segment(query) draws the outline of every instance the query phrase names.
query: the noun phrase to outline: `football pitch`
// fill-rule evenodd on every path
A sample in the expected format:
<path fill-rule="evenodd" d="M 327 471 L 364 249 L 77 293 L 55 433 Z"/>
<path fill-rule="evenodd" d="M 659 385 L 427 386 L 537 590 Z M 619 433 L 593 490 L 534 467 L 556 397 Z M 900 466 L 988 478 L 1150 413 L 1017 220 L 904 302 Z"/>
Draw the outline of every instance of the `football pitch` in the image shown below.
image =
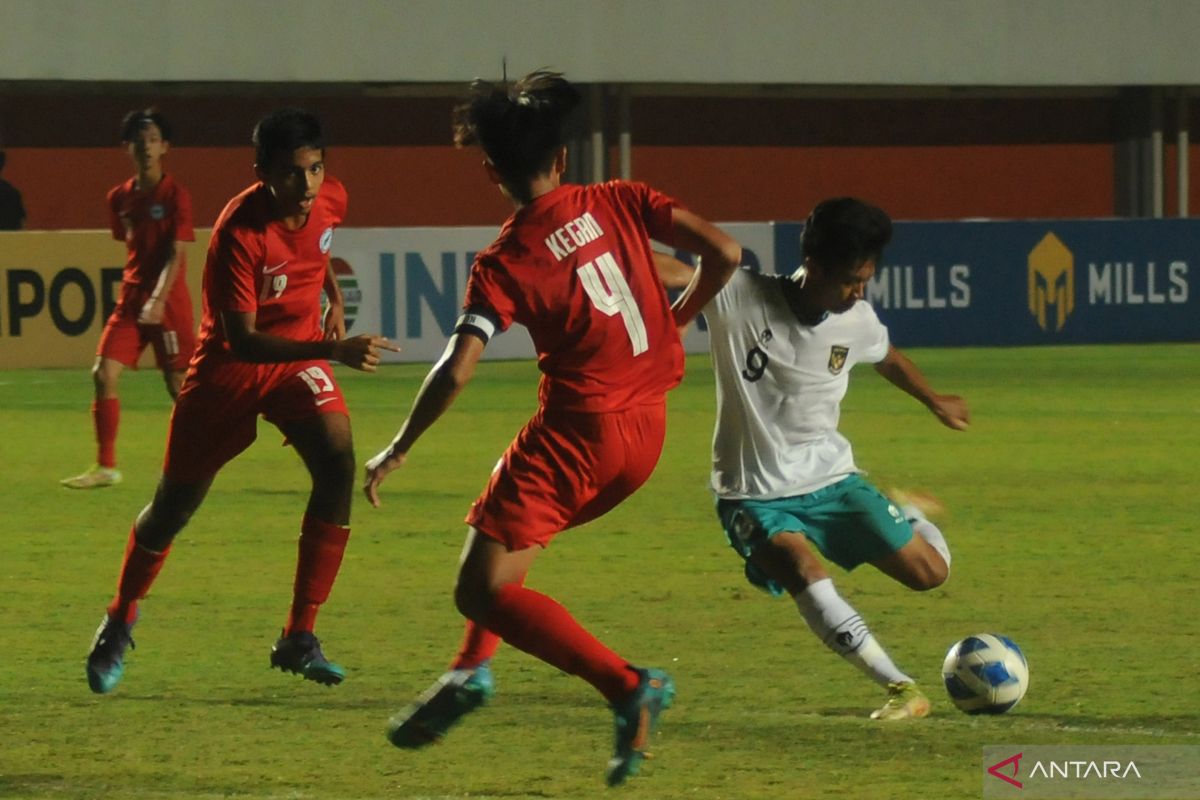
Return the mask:
<path fill-rule="evenodd" d="M 82 663 L 113 586 L 130 523 L 152 494 L 161 462 L 169 401 L 156 372 L 124 374 L 118 454 L 126 481 L 118 487 L 79 493 L 57 485 L 93 460 L 88 371 L 0 371 L 0 439 L 4 460 L 0 529 L 0 612 L 7 621 L 0 671 L 0 798 L 274 798 L 293 800 L 634 797 L 647 798 L 970 798 L 982 795 L 981 747 L 1006 744 L 1200 744 L 1195 570 L 1200 558 L 1200 344 L 909 351 L 936 388 L 968 399 L 974 422 L 966 434 L 946 430 L 919 404 L 860 366 L 843 407 L 842 428 L 876 485 L 923 488 L 941 497 L 950 512 L 942 523 L 955 559 L 949 581 L 931 593 L 912 593 L 868 567 L 833 578 L 898 664 L 924 684 L 935 706 L 928 720 L 884 724 L 866 718 L 884 693 L 813 639 L 789 600 L 772 600 L 746 583 L 714 517 L 707 484 L 714 401 L 708 356 L 691 356 L 684 384 L 671 395 L 668 446 L 651 482 L 613 514 L 559 537 L 536 563 L 528 584 L 558 599 L 598 636 L 635 663 L 669 669 L 680 688 L 640 775 L 618 790 L 604 789 L 602 774 L 612 744 L 611 715 L 591 687 L 508 647 L 494 660 L 498 695 L 437 746 L 416 753 L 394 749 L 384 738 L 384 723 L 441 673 L 458 645 L 462 625 L 450 596 L 468 506 L 537 400 L 533 362 L 484 362 L 458 402 L 384 485 L 384 507 L 375 511 L 357 495 L 351 541 L 338 583 L 317 625 L 327 654 L 349 671 L 345 684 L 329 689 L 268 669 L 268 653 L 287 612 L 308 474 L 274 428 L 260 422 L 258 442 L 220 474 L 205 505 L 180 537 L 143 611 L 123 683 L 108 697 L 89 693 Z M 978 632 L 1002 632 L 1022 646 L 1031 666 L 1030 692 L 1012 713 L 971 718 L 953 709 L 940 684 L 940 661 L 954 640 Z M 336 371 L 350 402 L 359 463 L 390 439 L 409 407 L 428 365 L 397 365 L 373 375 Z"/>

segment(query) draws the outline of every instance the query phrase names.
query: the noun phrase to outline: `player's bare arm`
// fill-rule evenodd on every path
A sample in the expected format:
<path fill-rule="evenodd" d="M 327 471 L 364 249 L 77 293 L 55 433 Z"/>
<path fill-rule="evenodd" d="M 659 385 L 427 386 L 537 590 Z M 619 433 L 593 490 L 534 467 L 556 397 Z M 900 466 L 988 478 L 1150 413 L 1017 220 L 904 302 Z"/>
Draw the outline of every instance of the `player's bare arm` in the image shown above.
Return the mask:
<path fill-rule="evenodd" d="M 736 241 L 717 227 L 691 212 L 676 207 L 672 212 L 674 242 L 667 243 L 696 254 L 700 257 L 695 275 L 688 286 L 671 307 L 677 327 L 685 327 L 721 289 L 728 281 L 740 264 L 741 258 L 741 247 Z"/>
<path fill-rule="evenodd" d="M 326 340 L 339 340 L 344 338 L 346 333 L 344 300 L 330 258 L 326 257 L 326 272 L 323 287 L 328 301 L 328 305 L 323 320 L 323 331 Z"/>
<path fill-rule="evenodd" d="M 317 359 L 335 360 L 355 369 L 374 373 L 380 360 L 380 350 L 399 352 L 400 348 L 381 336 L 365 334 L 342 340 L 299 341 L 257 331 L 255 327 L 256 315 L 252 312 L 222 312 L 221 319 L 231 351 L 240 360 L 252 363 L 279 363 Z"/>
<path fill-rule="evenodd" d="M 453 403 L 456 397 L 472 378 L 486 343 L 480 336 L 465 331 L 452 336 L 442 357 L 429 372 L 420 389 L 408 416 L 389 445 L 366 462 L 363 490 L 372 506 L 380 507 L 378 489 L 386 475 L 403 464 L 410 449 L 427 429 L 432 426 Z"/>
<path fill-rule="evenodd" d="M 692 281 L 696 273 L 695 268 L 678 260 L 670 254 L 654 251 L 653 255 L 655 268 L 660 281 L 667 290 L 682 290 L 687 288 Z"/>
<path fill-rule="evenodd" d="M 158 325 L 162 323 L 165 312 L 166 302 L 180 272 L 181 261 L 180 256 L 180 243 L 174 240 L 171 245 L 170 254 L 161 271 L 155 287 L 151 295 L 141 309 L 137 321 L 144 325 Z"/>
<path fill-rule="evenodd" d="M 889 346 L 888 352 L 884 359 L 875 365 L 876 371 L 891 383 L 919 400 L 946 426 L 955 430 L 965 430 L 969 425 L 969 411 L 966 401 L 959 396 L 938 394 L 931 388 L 921 372 L 913 362 L 894 346 Z"/>

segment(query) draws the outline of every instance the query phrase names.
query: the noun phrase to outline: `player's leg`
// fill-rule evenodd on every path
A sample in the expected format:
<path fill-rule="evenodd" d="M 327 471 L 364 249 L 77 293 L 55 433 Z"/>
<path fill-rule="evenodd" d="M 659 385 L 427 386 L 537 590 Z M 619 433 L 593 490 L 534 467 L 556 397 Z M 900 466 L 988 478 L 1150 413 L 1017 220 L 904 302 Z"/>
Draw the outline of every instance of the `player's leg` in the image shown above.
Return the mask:
<path fill-rule="evenodd" d="M 841 543 L 854 534 L 854 528 L 842 529 L 840 493 L 836 486 L 800 497 L 758 502 L 721 501 L 717 508 L 731 545 L 746 559 L 746 577 L 757 586 L 777 595 L 786 593 L 791 596 L 807 626 L 823 644 L 894 695 L 905 694 L 906 716 L 925 716 L 930 704 L 916 689 L 914 680 L 897 667 L 855 608 L 842 597 L 809 543 L 810 538 L 826 556 L 848 569 L 856 565 L 853 554 L 830 541 Z"/>
<path fill-rule="evenodd" d="M 305 418 L 279 422 L 279 427 L 306 465 L 312 480 L 312 488 L 301 526 L 292 601 L 284 628 L 272 651 L 271 665 L 326 685 L 339 684 L 345 677 L 344 669 L 326 658 L 313 631 L 320 607 L 327 601 L 338 573 L 350 533 L 349 522 L 355 475 L 355 466 L 349 417 L 344 413 L 316 413 Z"/>
<path fill-rule="evenodd" d="M 116 467 L 116 452 L 115 448 L 120 416 L 120 404 L 118 392 L 119 378 L 125 366 L 118 360 L 98 354 L 91 372 L 94 390 L 94 397 L 91 407 L 94 433 L 97 449 L 96 461 L 93 467 L 81 474 L 60 481 L 65 487 L 81 489 L 106 487 L 119 483 L 123 477 Z"/>
<path fill-rule="evenodd" d="M 138 602 L 145 597 L 167 558 L 171 544 L 204 499 L 216 473 L 229 460 L 246 448 L 255 439 L 254 397 L 231 391 L 228 387 L 187 382 L 172 412 L 162 477 L 150 504 L 139 514 L 130 533 L 115 595 L 108 607 L 88 658 L 87 675 L 92 690 L 102 694 L 113 690 L 123 675 L 125 650 L 132 645 L 131 630 L 139 615 Z"/>
<path fill-rule="evenodd" d="M 948 577 L 951 560 L 951 555 L 943 533 L 927 516 L 939 513 L 942 509 L 940 503 L 928 495 L 892 490 L 893 498 L 899 506 L 900 511 L 916 535 L 900 549 L 871 562 L 878 569 L 909 588 L 919 591 L 925 591 L 941 585 Z"/>
<path fill-rule="evenodd" d="M 163 375 L 165 386 L 173 400 L 177 397 L 182 386 L 195 345 L 195 338 L 190 296 L 185 292 L 172 295 L 165 309 L 162 324 L 158 326 L 144 326 L 144 336 L 152 343 L 157 365 Z"/>
<path fill-rule="evenodd" d="M 160 571 L 170 551 L 171 543 L 203 501 L 212 482 L 211 478 L 185 482 L 175 481 L 164 474 L 152 500 L 139 515 L 130 532 L 118 580 L 117 590 L 96 633 L 88 658 L 86 671 L 90 687 L 96 693 L 107 693 L 116 687 L 124 674 L 124 656 L 126 649 L 133 646 L 131 631 L 139 616 L 138 602 L 145 597 Z"/>

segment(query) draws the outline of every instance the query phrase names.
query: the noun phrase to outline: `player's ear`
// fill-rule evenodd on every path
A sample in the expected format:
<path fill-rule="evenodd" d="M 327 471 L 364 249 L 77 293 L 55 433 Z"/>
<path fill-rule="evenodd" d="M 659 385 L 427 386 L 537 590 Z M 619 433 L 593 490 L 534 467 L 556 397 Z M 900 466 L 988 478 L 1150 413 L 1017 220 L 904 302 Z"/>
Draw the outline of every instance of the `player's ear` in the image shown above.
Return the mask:
<path fill-rule="evenodd" d="M 502 182 L 502 177 L 490 159 L 485 159 L 482 163 L 489 180 L 492 184 L 500 185 Z"/>
<path fill-rule="evenodd" d="M 555 158 L 554 165 L 554 170 L 558 175 L 562 175 L 566 174 L 567 162 L 567 146 L 562 146 Z"/>
<path fill-rule="evenodd" d="M 265 183 L 266 181 L 266 173 L 262 166 L 257 163 L 253 165 L 255 175 L 259 180 Z"/>

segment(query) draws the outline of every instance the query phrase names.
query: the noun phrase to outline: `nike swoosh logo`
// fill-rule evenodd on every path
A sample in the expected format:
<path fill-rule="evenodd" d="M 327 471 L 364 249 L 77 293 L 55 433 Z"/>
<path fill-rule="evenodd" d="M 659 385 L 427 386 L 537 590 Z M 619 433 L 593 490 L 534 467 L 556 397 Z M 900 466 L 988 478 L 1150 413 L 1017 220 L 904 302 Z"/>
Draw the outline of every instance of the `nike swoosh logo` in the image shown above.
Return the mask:
<path fill-rule="evenodd" d="M 337 399 L 336 397 L 331 397 L 322 399 L 319 400 L 315 400 L 315 405 L 319 407 L 325 404 L 333 401 Z"/>
<path fill-rule="evenodd" d="M 285 260 L 279 264 L 272 267 L 263 266 L 263 274 L 269 274 L 277 271 L 285 267 L 289 263 Z"/>

